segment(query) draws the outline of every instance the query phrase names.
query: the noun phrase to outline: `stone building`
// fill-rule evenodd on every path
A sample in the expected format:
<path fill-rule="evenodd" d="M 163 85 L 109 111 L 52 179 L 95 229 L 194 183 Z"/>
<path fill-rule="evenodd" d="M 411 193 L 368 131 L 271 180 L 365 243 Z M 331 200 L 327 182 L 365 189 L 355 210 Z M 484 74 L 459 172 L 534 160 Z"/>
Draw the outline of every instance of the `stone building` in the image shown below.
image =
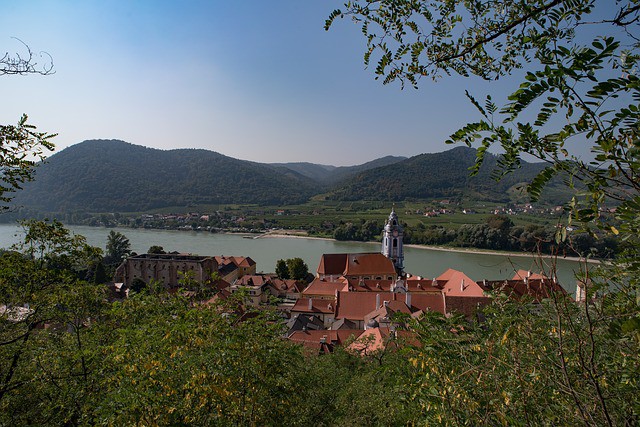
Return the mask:
<path fill-rule="evenodd" d="M 124 261 L 117 269 L 115 275 L 115 281 L 123 283 L 126 287 L 130 287 L 137 278 L 148 284 L 152 280 L 157 281 L 170 288 L 174 288 L 178 286 L 178 282 L 183 274 L 187 273 L 192 274 L 193 279 L 200 283 L 203 283 L 210 279 L 212 274 L 218 272 L 218 264 L 214 257 L 192 255 L 188 254 L 144 254 L 136 256 L 130 257 Z"/>

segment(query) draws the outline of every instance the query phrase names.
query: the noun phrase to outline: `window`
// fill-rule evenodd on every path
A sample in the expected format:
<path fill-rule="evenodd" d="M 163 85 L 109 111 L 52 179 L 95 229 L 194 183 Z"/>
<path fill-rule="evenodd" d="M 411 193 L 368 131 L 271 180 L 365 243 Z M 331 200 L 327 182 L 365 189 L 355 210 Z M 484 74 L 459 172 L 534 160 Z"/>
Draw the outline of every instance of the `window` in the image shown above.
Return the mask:
<path fill-rule="evenodd" d="M 398 239 L 394 238 L 393 241 L 393 247 L 396 248 L 397 248 L 398 244 Z"/>

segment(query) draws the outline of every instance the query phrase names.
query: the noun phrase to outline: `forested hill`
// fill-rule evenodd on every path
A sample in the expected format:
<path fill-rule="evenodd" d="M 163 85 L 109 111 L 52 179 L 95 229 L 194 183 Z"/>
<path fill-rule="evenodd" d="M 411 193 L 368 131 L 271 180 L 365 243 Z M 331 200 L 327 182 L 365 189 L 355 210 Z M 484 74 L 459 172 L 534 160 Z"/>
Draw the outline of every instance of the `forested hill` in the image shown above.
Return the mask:
<path fill-rule="evenodd" d="M 343 180 L 360 172 L 375 168 L 394 164 L 406 159 L 406 157 L 390 156 L 386 156 L 363 164 L 351 166 L 342 166 L 338 167 L 329 165 L 322 165 L 305 162 L 291 163 L 285 163 L 271 164 L 274 166 L 287 168 L 316 181 L 321 184 L 330 185 L 338 183 Z"/>
<path fill-rule="evenodd" d="M 464 196 L 482 200 L 509 201 L 510 191 L 516 184 L 527 183 L 544 167 L 539 163 L 523 163 L 521 168 L 506 176 L 497 182 L 491 178 L 491 171 L 496 169 L 498 157 L 487 153 L 484 164 L 477 176 L 471 177 L 469 169 L 475 162 L 476 150 L 468 147 L 457 147 L 441 153 L 418 155 L 391 165 L 367 170 L 347 179 L 327 195 L 327 199 L 340 200 L 385 200 L 394 201 L 415 199 L 444 198 Z"/>
<path fill-rule="evenodd" d="M 290 170 L 285 173 L 279 172 L 270 166 L 231 158 L 212 151 L 196 149 L 179 149 L 166 151 L 139 146 L 116 140 L 89 140 L 70 147 L 54 155 L 38 167 L 35 180 L 18 193 L 17 203 L 33 209 L 51 212 L 73 211 L 77 210 L 119 212 L 141 211 L 170 206 L 191 206 L 220 203 L 244 203 L 281 204 L 303 202 L 316 191 L 314 183 L 309 179 Z"/>
<path fill-rule="evenodd" d="M 421 155 L 405 159 L 390 156 L 357 166 L 346 168 L 300 163 L 297 168 L 287 164 L 271 165 L 234 159 L 211 151 L 195 149 L 157 150 L 114 140 L 90 140 L 70 147 L 54 155 L 38 167 L 35 180 L 18 193 L 15 203 L 35 211 L 48 212 L 136 212 L 168 207 L 194 207 L 213 204 L 250 204 L 279 205 L 305 202 L 312 196 L 323 193 L 328 199 L 347 200 L 387 200 L 394 201 L 463 196 L 484 200 L 509 201 L 511 196 L 509 190 L 516 184 L 530 181 L 543 165 L 523 163 L 523 167 L 497 183 L 489 177 L 490 171 L 496 167 L 497 157 L 488 155 L 484 166 L 478 176 L 470 178 L 468 169 L 475 162 L 476 150 L 464 147 L 458 147 L 442 153 Z M 321 170 L 328 170 L 333 176 L 324 175 Z"/>

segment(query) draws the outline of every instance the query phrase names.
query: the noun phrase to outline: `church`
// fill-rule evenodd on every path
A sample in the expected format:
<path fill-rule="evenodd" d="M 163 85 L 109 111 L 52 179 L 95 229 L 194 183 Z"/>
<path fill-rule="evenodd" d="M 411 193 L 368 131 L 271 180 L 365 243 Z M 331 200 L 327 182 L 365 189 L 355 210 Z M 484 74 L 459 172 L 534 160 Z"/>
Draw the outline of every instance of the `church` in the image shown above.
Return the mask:
<path fill-rule="evenodd" d="M 382 249 L 380 253 L 351 253 L 323 254 L 318 267 L 316 277 L 325 281 L 332 282 L 340 279 L 355 280 L 389 280 L 396 281 L 404 275 L 403 235 L 403 229 L 393 208 L 383 230 Z"/>

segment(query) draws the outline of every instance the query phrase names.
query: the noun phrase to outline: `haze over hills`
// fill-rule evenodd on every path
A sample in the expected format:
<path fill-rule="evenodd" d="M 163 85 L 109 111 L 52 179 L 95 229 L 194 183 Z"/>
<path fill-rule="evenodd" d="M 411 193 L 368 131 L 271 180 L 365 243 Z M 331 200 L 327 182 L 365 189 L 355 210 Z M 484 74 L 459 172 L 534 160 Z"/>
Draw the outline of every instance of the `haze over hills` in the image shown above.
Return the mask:
<path fill-rule="evenodd" d="M 273 166 L 284 167 L 292 170 L 321 183 L 329 185 L 337 183 L 346 178 L 360 172 L 375 168 L 394 164 L 406 159 L 406 157 L 392 156 L 387 156 L 359 165 L 338 167 L 329 165 L 322 165 L 305 162 L 285 163 L 280 163 L 272 164 Z"/>
<path fill-rule="evenodd" d="M 469 178 L 469 169 L 475 158 L 475 149 L 460 147 L 441 153 L 420 155 L 408 159 L 389 156 L 356 166 L 338 167 L 308 163 L 264 164 L 235 159 L 212 151 L 191 149 L 162 150 L 147 148 L 116 140 L 89 140 L 70 147 L 54 155 L 38 168 L 35 181 L 28 184 L 16 197 L 16 204 L 40 212 L 137 212 L 169 207 L 193 207 L 210 204 L 248 204 L 279 205 L 303 203 L 313 196 L 338 200 L 401 200 L 460 196 L 464 195 L 483 200 L 508 200 L 508 191 L 514 184 L 529 181 L 543 165 L 524 163 L 522 168 L 496 184 L 488 175 L 498 159 L 494 156 L 487 156 L 486 164 L 477 177 Z"/>

